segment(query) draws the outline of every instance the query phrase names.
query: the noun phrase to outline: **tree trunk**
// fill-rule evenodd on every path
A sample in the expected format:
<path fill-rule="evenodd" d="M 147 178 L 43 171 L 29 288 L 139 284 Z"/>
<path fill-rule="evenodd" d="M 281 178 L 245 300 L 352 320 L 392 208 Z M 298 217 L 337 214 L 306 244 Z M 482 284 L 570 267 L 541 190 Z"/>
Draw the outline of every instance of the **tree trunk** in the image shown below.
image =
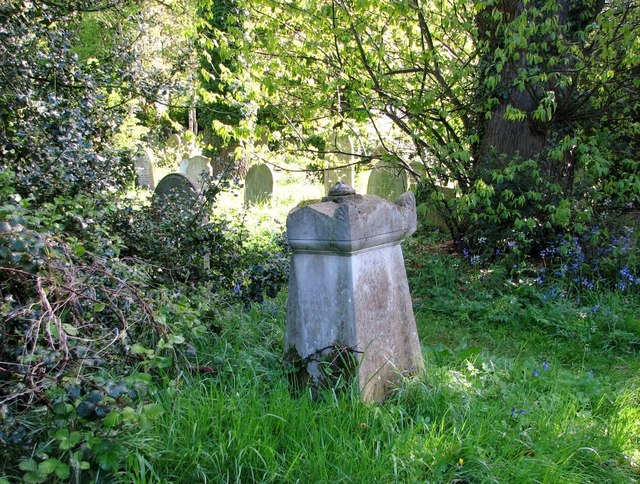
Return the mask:
<path fill-rule="evenodd" d="M 480 119 L 480 128 L 481 138 L 478 144 L 476 154 L 481 166 L 491 166 L 517 157 L 523 160 L 539 158 L 547 147 L 548 133 L 551 127 L 550 121 L 546 126 L 532 120 L 531 115 L 537 107 L 541 93 L 556 87 L 548 85 L 530 86 L 524 88 L 515 86 L 514 82 L 518 77 L 519 71 L 529 69 L 526 53 L 525 48 L 518 53 L 520 57 L 504 64 L 497 90 L 491 95 L 499 100 L 489 119 Z M 489 46 L 486 61 L 488 65 L 495 64 L 494 52 L 498 49 L 505 49 L 505 40 L 498 31 L 498 25 L 491 21 L 489 11 L 478 15 L 478 24 L 481 38 L 487 41 Z M 503 22 L 511 22 L 525 12 L 529 5 L 521 0 L 504 0 L 497 5 L 503 17 Z M 558 22 L 565 22 L 568 12 L 568 0 L 559 0 L 556 2 Z M 510 120 L 505 117 L 509 105 L 527 115 L 523 120 Z"/>

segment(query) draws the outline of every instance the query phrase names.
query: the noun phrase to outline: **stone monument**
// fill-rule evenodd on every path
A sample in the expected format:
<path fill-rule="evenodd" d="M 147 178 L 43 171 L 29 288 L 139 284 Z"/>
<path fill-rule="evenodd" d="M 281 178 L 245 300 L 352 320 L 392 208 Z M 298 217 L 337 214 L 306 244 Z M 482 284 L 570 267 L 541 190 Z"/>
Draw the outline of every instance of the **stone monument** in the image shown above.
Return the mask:
<path fill-rule="evenodd" d="M 179 149 L 182 144 L 182 140 L 179 134 L 175 134 L 170 135 L 165 143 L 168 148 L 176 150 Z"/>
<path fill-rule="evenodd" d="M 198 187 L 191 179 L 184 175 L 177 173 L 171 173 L 160 180 L 154 192 L 155 199 L 160 200 L 164 197 L 174 195 L 172 196 L 177 196 L 186 203 L 194 204 L 198 198 Z"/>
<path fill-rule="evenodd" d="M 368 182 L 367 189 L 368 194 L 376 195 L 386 199 L 393 200 L 408 189 L 408 181 L 407 172 L 402 168 L 398 166 L 393 166 L 383 161 L 377 163 L 371 171 Z"/>
<path fill-rule="evenodd" d="M 326 380 L 327 370 L 351 368 L 355 373 L 363 401 L 381 401 L 402 376 L 419 372 L 424 366 L 400 244 L 416 230 L 415 196 L 406 192 L 394 203 L 375 196 L 356 195 L 354 189 L 339 182 L 320 203 L 294 208 L 287 217 L 287 237 L 293 252 L 291 264 L 285 338 L 285 356 L 298 372 L 299 377 L 320 385 Z M 348 357 L 355 363 L 349 366 Z"/>
<path fill-rule="evenodd" d="M 137 187 L 153 190 L 155 188 L 154 165 L 152 154 L 146 151 L 140 151 L 136 156 L 134 163 L 136 178 Z"/>
<path fill-rule="evenodd" d="M 211 177 L 213 174 L 211 166 L 211 159 L 198 154 L 189 159 L 185 169 L 184 174 L 194 182 L 201 191 L 203 184 L 203 176 L 207 176 Z M 182 172 L 182 165 L 181 170 Z"/>
<path fill-rule="evenodd" d="M 267 200 L 271 197 L 273 190 L 273 176 L 268 166 L 263 164 L 259 165 L 255 165 L 248 170 L 245 182 L 244 202 L 245 206 L 253 205 Z"/>
<path fill-rule="evenodd" d="M 353 165 L 354 157 L 353 155 L 354 151 L 353 143 L 350 137 L 333 135 L 330 139 L 326 147 L 326 160 L 324 165 L 325 169 L 324 174 L 325 193 L 328 194 L 329 190 L 338 182 L 342 182 L 348 185 L 353 186 L 355 182 L 355 170 Z"/>

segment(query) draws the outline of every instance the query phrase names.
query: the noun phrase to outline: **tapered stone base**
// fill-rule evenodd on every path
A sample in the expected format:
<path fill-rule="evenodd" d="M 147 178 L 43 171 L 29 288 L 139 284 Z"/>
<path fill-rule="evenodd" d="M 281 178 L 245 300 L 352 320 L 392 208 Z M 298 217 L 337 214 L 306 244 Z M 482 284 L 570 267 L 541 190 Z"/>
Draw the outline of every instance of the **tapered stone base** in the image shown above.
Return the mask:
<path fill-rule="evenodd" d="M 325 203 L 301 209 L 307 211 L 288 221 L 288 233 L 294 252 L 291 264 L 285 340 L 285 352 L 303 366 L 309 377 L 318 384 L 327 378 L 327 361 L 335 361 L 335 354 L 356 355 L 358 384 L 364 401 L 381 401 L 403 376 L 421 371 L 424 365 L 415 322 L 400 242 L 415 229 L 415 221 L 411 222 L 411 208 L 415 219 L 415 206 L 396 205 L 375 197 L 366 200 L 361 197 L 341 206 L 332 206 Z M 319 216 L 321 230 L 311 229 L 304 224 L 317 221 Z M 301 234 L 314 234 L 313 241 L 294 238 Z M 349 235 L 337 241 L 331 239 L 331 235 L 342 232 Z M 395 216 L 395 223 L 384 223 Z M 364 217 L 367 224 L 358 225 Z M 395 227 L 395 231 L 387 230 L 390 225 Z M 374 220 L 383 215 L 382 222 Z"/>

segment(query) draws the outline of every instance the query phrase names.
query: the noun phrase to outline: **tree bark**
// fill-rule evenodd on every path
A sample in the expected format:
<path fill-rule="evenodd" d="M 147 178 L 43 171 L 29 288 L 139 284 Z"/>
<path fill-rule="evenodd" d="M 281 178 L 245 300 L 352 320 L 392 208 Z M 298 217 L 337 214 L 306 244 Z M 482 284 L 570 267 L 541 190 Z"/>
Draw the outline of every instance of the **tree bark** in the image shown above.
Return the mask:
<path fill-rule="evenodd" d="M 538 157 L 545 149 L 547 142 L 547 133 L 538 124 L 533 122 L 530 115 L 537 107 L 538 101 L 534 96 L 536 91 L 529 89 L 520 90 L 512 84 L 517 79 L 519 70 L 528 68 L 528 63 L 526 59 L 526 52 L 521 50 L 518 61 L 506 63 L 501 73 L 501 80 L 498 87 L 503 90 L 498 97 L 499 103 L 492 113 L 490 118 L 479 121 L 481 137 L 478 147 L 477 154 L 478 159 L 482 165 L 495 163 L 499 159 L 507 160 L 516 157 L 524 160 Z M 481 31 L 481 37 L 489 42 L 488 56 L 492 57 L 495 49 L 504 47 L 503 40 L 496 37 L 496 26 L 479 17 L 479 27 Z M 504 0 L 497 5 L 506 21 L 512 21 L 524 12 L 527 7 L 522 0 Z M 511 120 L 504 118 L 509 105 L 527 114 L 524 120 Z M 559 11 L 565 11 L 568 0 L 559 0 L 558 5 Z M 486 60 L 493 62 L 492 58 Z"/>

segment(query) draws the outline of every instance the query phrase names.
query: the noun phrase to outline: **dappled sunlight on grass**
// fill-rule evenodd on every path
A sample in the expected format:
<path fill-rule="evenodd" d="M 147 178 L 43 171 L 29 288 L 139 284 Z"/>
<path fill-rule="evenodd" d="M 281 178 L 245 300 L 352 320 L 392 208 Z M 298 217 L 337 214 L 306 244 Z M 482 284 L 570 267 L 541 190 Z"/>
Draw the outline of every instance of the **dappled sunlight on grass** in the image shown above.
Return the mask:
<path fill-rule="evenodd" d="M 330 390 L 314 401 L 308 392 L 293 396 L 281 360 L 286 293 L 266 305 L 253 305 L 248 313 L 232 308 L 220 318 L 222 332 L 198 351 L 201 363 L 218 367 L 214 375 L 196 375 L 184 379 L 176 390 L 167 390 L 161 400 L 166 412 L 160 419 L 134 437 L 132 442 L 157 474 L 174 481 L 200 480 L 217 476 L 227 480 L 290 481 L 333 481 L 343 479 L 358 481 L 478 481 L 514 482 L 531 479 L 552 482 L 624 482 L 639 478 L 636 450 L 640 444 L 637 373 L 640 367 L 636 354 L 604 348 L 588 348 L 579 340 L 564 339 L 518 322 L 486 318 L 490 312 L 479 312 L 475 321 L 425 309 L 430 296 L 425 293 L 416 318 L 421 329 L 426 366 L 425 375 L 408 379 L 383 405 L 362 404 L 353 389 L 337 393 Z M 457 307 L 468 303 L 474 293 L 470 291 L 447 303 Z M 517 305 L 531 304 L 515 295 Z M 475 303 L 493 306 L 492 300 L 480 300 Z"/>

